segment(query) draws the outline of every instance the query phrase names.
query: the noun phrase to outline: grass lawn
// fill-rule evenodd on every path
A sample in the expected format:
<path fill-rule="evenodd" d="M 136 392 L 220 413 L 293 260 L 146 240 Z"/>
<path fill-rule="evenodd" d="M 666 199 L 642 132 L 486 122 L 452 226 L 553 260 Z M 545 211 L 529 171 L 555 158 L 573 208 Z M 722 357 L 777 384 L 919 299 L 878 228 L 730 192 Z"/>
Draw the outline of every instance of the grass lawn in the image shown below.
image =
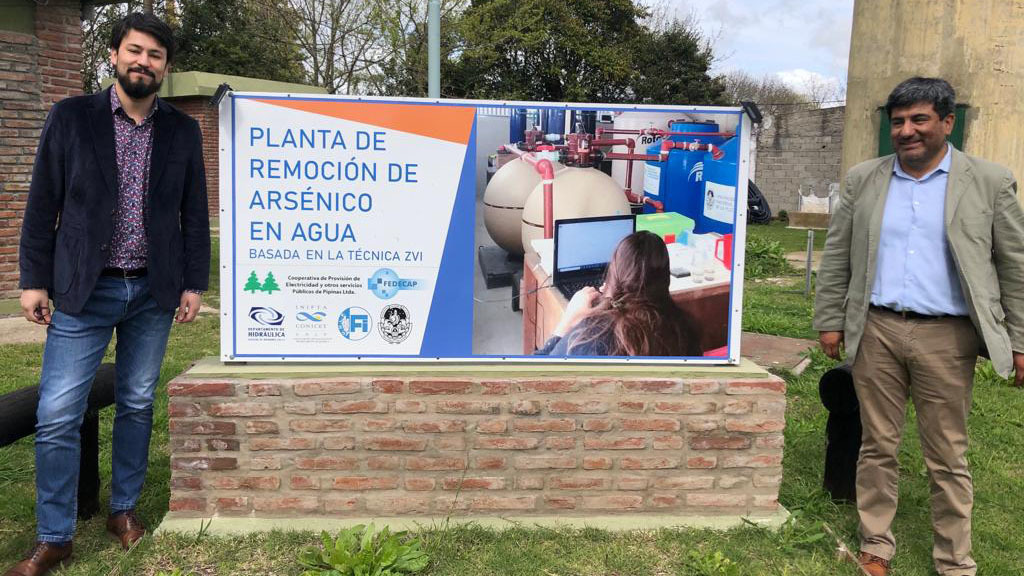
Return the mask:
<path fill-rule="evenodd" d="M 826 414 L 817 397 L 817 381 L 833 363 L 816 351 L 810 367 L 799 377 L 782 373 L 789 383 L 784 472 L 779 500 L 795 517 L 777 533 L 750 526 L 725 532 L 698 530 L 660 530 L 619 533 L 590 529 L 546 529 L 525 525 L 502 533 L 474 526 L 418 531 L 433 560 L 425 574 L 461 576 L 508 575 L 567 576 L 571 575 L 728 576 L 769 574 L 783 576 L 857 575 L 857 570 L 835 558 L 835 542 L 824 531 L 826 525 L 848 544 L 856 543 L 856 516 L 853 506 L 833 504 L 821 490 Z M 985 575 L 1024 575 L 1024 535 L 1016 528 L 1024 514 L 1024 457 L 1024 392 L 1009 388 L 983 367 L 978 372 L 970 424 L 972 447 L 969 453 L 976 491 L 973 549 Z M 66 576 L 102 574 L 151 575 L 179 568 L 182 574 L 301 574 L 295 558 L 299 548 L 319 542 L 313 532 L 266 533 L 230 538 L 201 535 L 164 535 L 144 539 L 136 549 L 126 555 L 104 532 L 104 514 L 79 525 L 74 562 L 59 574 Z M 154 527 L 167 511 L 169 467 L 165 385 L 197 358 L 218 354 L 218 316 L 205 314 L 192 324 L 174 327 L 162 372 L 150 458 L 150 473 L 139 506 L 142 517 Z M 893 528 L 900 543 L 892 574 L 896 576 L 931 575 L 928 484 L 915 427 L 910 424 L 901 451 L 900 508 Z M 0 570 L 17 560 L 34 539 L 33 449 L 30 437 L 0 451 Z M 748 281 L 744 322 L 748 330 L 810 338 L 810 301 L 797 293 L 799 282 Z M 0 394 L 37 383 L 41 345 L 0 345 Z M 109 450 L 102 456 L 101 475 L 108 478 L 111 408 L 102 411 L 101 444 Z M 773 227 L 751 227 L 751 233 L 777 233 Z M 206 299 L 216 304 L 216 293 Z"/>
<path fill-rule="evenodd" d="M 806 251 L 807 243 L 807 230 L 787 228 L 786 224 L 774 219 L 769 225 L 748 225 L 747 230 L 748 236 L 758 236 L 768 240 L 774 240 L 779 242 L 786 253 L 801 251 Z M 819 251 L 824 249 L 826 230 L 815 230 L 814 250 Z"/>

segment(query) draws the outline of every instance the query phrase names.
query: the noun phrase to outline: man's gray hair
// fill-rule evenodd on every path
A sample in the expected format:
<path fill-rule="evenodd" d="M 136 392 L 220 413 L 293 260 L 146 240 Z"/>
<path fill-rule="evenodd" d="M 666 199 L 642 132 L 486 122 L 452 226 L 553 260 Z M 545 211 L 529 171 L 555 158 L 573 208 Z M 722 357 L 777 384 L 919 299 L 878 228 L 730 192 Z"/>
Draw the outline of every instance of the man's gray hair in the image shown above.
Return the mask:
<path fill-rule="evenodd" d="M 888 97 L 885 107 L 886 112 L 890 117 L 893 109 L 908 107 L 921 102 L 927 102 L 932 104 L 940 119 L 944 118 L 953 113 L 955 106 L 955 90 L 946 80 L 939 78 L 912 77 L 902 82 L 894 88 Z"/>

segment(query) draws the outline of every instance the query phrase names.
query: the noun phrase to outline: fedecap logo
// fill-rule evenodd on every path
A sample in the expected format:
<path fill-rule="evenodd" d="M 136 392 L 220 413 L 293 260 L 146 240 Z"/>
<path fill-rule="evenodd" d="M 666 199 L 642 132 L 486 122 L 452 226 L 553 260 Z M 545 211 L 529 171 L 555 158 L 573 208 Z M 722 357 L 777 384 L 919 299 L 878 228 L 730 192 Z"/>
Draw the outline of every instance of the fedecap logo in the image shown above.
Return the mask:
<path fill-rule="evenodd" d="M 412 326 L 411 317 L 407 308 L 399 304 L 392 304 L 387 306 L 382 310 L 379 325 L 379 329 L 382 336 L 388 343 L 399 343 L 407 339 L 411 332 Z"/>
<path fill-rule="evenodd" d="M 417 290 L 422 289 L 422 281 L 417 279 L 401 278 L 396 272 L 389 268 L 378 269 L 368 280 L 366 287 L 379 298 L 385 300 L 392 298 L 401 290 Z"/>
<path fill-rule="evenodd" d="M 282 313 L 271 307 L 251 307 L 249 314 L 249 318 L 256 323 L 266 326 L 279 326 L 283 323 L 284 317 Z"/>
<path fill-rule="evenodd" d="M 346 309 L 339 315 L 338 324 L 338 329 L 342 336 L 349 340 L 356 341 L 364 339 L 370 334 L 372 325 L 372 320 L 368 311 L 360 307 L 353 306 Z"/>

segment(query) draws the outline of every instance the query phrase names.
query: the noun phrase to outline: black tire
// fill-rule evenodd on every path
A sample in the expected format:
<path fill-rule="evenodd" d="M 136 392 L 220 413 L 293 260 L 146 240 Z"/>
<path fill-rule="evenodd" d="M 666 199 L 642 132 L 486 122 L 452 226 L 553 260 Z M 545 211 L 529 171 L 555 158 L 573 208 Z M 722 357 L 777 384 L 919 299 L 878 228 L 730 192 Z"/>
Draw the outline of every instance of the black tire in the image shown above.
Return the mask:
<path fill-rule="evenodd" d="M 753 181 L 748 181 L 748 203 L 747 220 L 748 224 L 758 224 L 765 225 L 770 223 L 772 218 L 772 212 L 767 200 Z"/>

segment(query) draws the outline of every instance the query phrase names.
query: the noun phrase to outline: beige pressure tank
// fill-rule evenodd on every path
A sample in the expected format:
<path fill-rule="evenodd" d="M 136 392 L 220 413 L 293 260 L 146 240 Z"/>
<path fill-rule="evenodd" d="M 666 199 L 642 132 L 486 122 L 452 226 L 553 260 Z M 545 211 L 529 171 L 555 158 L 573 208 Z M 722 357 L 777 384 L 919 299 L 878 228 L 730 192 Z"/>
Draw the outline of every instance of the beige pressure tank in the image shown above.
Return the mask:
<path fill-rule="evenodd" d="M 529 195 L 541 181 L 541 177 L 534 166 L 519 158 L 510 161 L 495 172 L 487 186 L 483 197 L 485 226 L 489 235 L 499 246 L 511 254 L 523 255 L 522 232 L 523 208 Z M 552 162 L 556 173 L 565 168 L 561 163 Z"/>
<path fill-rule="evenodd" d="M 630 214 L 630 206 L 620 185 L 607 174 L 592 168 L 568 167 L 555 174 L 553 189 L 553 220 L 589 217 Z M 543 185 L 538 183 L 527 199 L 524 207 L 522 221 L 522 244 L 527 251 L 533 251 L 530 241 L 544 237 L 544 198 Z"/>

